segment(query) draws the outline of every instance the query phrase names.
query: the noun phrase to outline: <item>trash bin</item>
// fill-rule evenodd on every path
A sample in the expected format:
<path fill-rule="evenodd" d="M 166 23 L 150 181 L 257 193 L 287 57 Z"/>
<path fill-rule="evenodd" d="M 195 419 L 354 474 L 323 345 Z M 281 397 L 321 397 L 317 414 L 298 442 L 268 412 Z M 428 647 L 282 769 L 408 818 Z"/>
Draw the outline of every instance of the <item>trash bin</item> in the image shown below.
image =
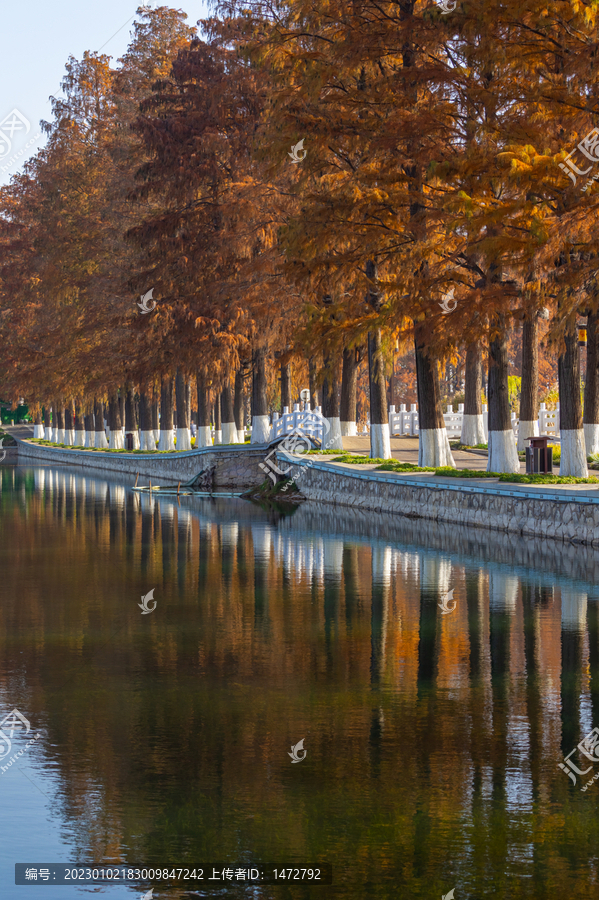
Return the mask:
<path fill-rule="evenodd" d="M 131 433 L 127 433 L 125 436 L 125 448 L 128 450 L 133 450 L 134 448 L 134 435 Z"/>
<path fill-rule="evenodd" d="M 552 474 L 553 461 L 552 458 L 552 448 L 547 446 L 548 442 L 552 436 L 542 435 L 543 436 L 527 438 L 531 445 L 526 450 L 526 474 L 532 474 L 539 473 Z"/>

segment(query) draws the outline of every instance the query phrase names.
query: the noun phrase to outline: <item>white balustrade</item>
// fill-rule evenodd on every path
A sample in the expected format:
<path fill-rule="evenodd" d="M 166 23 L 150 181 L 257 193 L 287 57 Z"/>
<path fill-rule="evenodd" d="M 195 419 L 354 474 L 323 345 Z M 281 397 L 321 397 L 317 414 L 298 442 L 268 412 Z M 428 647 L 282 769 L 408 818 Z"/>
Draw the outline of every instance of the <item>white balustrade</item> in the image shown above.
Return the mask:
<path fill-rule="evenodd" d="M 556 411 L 550 411 L 546 409 L 546 403 L 540 403 L 539 416 L 538 420 L 539 426 L 539 434 L 551 434 L 557 437 L 559 436 L 560 426 L 559 403 L 556 406 Z"/>
<path fill-rule="evenodd" d="M 463 404 L 462 406 L 462 410 L 454 414 L 452 405 L 450 403 L 447 407 L 446 413 L 444 415 L 445 425 L 449 438 L 459 439 L 461 433 L 463 417 Z"/>
<path fill-rule="evenodd" d="M 282 416 L 275 412 L 273 416 L 270 439 L 271 441 L 283 436 L 291 432 L 295 429 L 299 428 L 305 433 L 317 438 L 322 442 L 323 436 L 323 426 L 319 418 L 322 415 L 320 406 L 316 408 L 317 417 L 311 412 L 309 403 L 306 403 L 306 410 L 301 410 L 300 405 L 296 403 L 292 413 L 289 412 L 288 407 L 284 407 Z"/>
<path fill-rule="evenodd" d="M 292 413 L 286 406 L 280 416 L 276 411 L 272 416 L 271 440 L 281 437 L 298 428 L 322 440 L 322 425 L 311 418 L 312 414 L 308 402 L 305 410 L 300 410 L 300 404 L 295 403 Z M 394 405 L 389 406 L 389 426 L 391 436 L 417 436 L 419 432 L 419 418 L 416 404 L 411 404 L 409 411 L 405 404 L 401 404 L 398 411 Z M 546 403 L 540 403 L 538 424 L 540 434 L 552 434 L 559 438 L 559 403 L 555 411 L 546 410 Z M 464 413 L 464 404 L 459 404 L 457 413 L 453 411 L 452 405 L 448 405 L 444 414 L 444 420 L 449 439 L 460 439 Z M 485 440 L 488 441 L 488 407 L 483 403 L 482 412 Z M 519 423 L 516 413 L 511 413 L 511 426 L 517 438 Z M 360 436 L 368 436 L 369 430 L 369 422 L 363 429 Z M 317 407 L 316 412 L 321 415 L 321 408 Z"/>

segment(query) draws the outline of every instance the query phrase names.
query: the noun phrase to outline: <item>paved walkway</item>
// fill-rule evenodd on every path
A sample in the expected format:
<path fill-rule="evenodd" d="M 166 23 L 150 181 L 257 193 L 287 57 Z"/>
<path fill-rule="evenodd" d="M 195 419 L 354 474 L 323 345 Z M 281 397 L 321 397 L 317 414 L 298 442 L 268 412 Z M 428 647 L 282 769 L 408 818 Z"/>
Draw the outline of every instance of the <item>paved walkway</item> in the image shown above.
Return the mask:
<path fill-rule="evenodd" d="M 393 458 L 418 465 L 418 437 L 391 437 L 391 450 Z M 483 450 L 476 451 L 454 450 L 452 452 L 457 469 L 475 469 L 486 470 L 487 462 L 487 452 Z M 368 456 L 370 450 L 370 440 L 368 436 L 364 437 L 343 437 L 343 444 L 345 451 L 358 452 Z M 525 472 L 525 464 L 521 463 L 521 471 Z"/>
<path fill-rule="evenodd" d="M 2 425 L 2 430 L 10 434 L 16 439 L 20 439 L 25 440 L 33 437 L 34 431 L 33 425 L 25 424 L 12 426 L 8 425 Z"/>
<path fill-rule="evenodd" d="M 577 484 L 519 484 L 500 481 L 496 478 L 477 478 L 459 479 L 436 476 L 431 473 L 409 473 L 375 472 L 376 465 L 361 464 L 354 466 L 337 463 L 339 467 L 348 468 L 355 472 L 371 473 L 377 477 L 391 478 L 406 482 L 439 487 L 446 486 L 453 490 L 461 490 L 465 492 L 489 492 L 547 499 L 572 499 L 595 503 L 599 501 L 599 485 Z M 393 458 L 406 462 L 418 464 L 418 438 L 404 437 L 391 439 L 391 450 Z M 487 460 L 487 451 L 461 451 L 452 451 L 457 469 L 486 470 Z M 368 454 L 370 449 L 369 437 L 343 437 L 344 450 Z M 330 461 L 326 456 L 316 457 L 323 463 Z M 589 476 L 599 476 L 599 472 L 589 470 Z M 559 466 L 553 466 L 553 474 L 559 474 Z M 520 471 L 525 474 L 525 464 L 521 462 Z"/>

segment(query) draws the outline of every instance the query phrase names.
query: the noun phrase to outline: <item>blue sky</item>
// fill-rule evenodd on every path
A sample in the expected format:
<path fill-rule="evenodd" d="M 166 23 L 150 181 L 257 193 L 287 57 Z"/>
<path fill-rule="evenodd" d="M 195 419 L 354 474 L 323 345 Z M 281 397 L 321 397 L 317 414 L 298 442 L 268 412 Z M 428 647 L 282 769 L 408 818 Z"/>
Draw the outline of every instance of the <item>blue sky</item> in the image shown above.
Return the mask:
<path fill-rule="evenodd" d="M 100 4 L 82 0 L 56 0 L 52 3 L 42 0 L 21 0 L 4 5 L 2 15 L 3 49 L 0 60 L 0 184 L 6 184 L 21 167 L 25 159 L 44 143 L 45 137 L 34 140 L 39 131 L 39 121 L 50 117 L 49 96 L 57 94 L 69 54 L 80 58 L 86 50 L 103 52 L 112 56 L 114 61 L 125 52 L 136 10 L 141 0 L 101 0 Z M 191 26 L 208 14 L 207 0 L 185 0 L 172 6 L 186 12 Z M 11 117 L 14 109 L 19 113 Z"/>

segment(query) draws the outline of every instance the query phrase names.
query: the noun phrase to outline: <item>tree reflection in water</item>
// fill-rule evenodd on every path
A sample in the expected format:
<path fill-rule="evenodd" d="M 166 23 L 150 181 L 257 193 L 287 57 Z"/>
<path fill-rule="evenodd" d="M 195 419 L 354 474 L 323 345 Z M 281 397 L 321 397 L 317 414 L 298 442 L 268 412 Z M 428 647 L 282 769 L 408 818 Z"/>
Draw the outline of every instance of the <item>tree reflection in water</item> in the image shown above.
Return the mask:
<path fill-rule="evenodd" d="M 140 865 L 192 865 L 201 860 L 243 865 L 255 860 L 280 863 L 330 861 L 334 867 L 335 888 L 260 888 L 258 897 L 435 897 L 454 887 L 457 897 L 586 897 L 596 878 L 598 784 L 582 794 L 557 765 L 599 721 L 598 550 L 525 540 L 511 535 L 306 503 L 286 518 L 241 501 L 139 497 L 120 484 L 66 469 L 1 469 L 3 589 L 0 670 L 3 703 L 25 710 L 35 729 L 44 729 L 37 757 L 52 775 L 53 807 L 72 836 L 72 859 Z M 287 751 L 304 737 L 307 756 L 299 765 L 291 764 Z M 153 587 L 157 608 L 141 617 L 137 603 Z M 443 616 L 438 602 L 453 588 L 456 608 Z M 239 888 L 227 888 L 221 896 L 239 896 Z"/>

